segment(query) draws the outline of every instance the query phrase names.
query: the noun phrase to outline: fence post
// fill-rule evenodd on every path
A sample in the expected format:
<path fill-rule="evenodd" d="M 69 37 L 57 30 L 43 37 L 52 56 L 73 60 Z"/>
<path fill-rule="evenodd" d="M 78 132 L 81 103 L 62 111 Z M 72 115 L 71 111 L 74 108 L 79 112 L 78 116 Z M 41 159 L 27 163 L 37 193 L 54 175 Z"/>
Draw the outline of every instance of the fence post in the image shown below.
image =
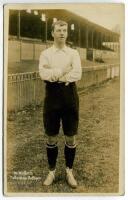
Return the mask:
<path fill-rule="evenodd" d="M 35 59 L 35 42 L 33 42 L 33 62 Z"/>
<path fill-rule="evenodd" d="M 33 74 L 33 94 L 34 104 L 36 107 L 36 85 L 37 73 L 35 71 Z"/>
<path fill-rule="evenodd" d="M 22 40 L 20 38 L 20 63 L 22 59 Z"/>

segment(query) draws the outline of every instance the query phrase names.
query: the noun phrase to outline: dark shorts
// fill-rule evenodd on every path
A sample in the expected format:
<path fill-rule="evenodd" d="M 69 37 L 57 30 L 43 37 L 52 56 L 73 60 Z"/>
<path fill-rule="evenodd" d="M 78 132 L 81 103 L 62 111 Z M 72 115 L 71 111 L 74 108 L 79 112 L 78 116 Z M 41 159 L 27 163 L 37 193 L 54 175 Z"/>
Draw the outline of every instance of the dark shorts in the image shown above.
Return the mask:
<path fill-rule="evenodd" d="M 45 87 L 45 95 L 43 113 L 43 120 L 44 124 L 45 132 L 48 136 L 54 136 L 58 134 L 59 132 L 60 126 L 61 120 L 63 129 L 65 135 L 70 136 L 77 134 L 79 117 L 79 100 L 75 83 L 71 83 L 67 86 L 66 87 L 64 83 L 58 83 L 54 82 L 54 83 L 47 82 Z"/>

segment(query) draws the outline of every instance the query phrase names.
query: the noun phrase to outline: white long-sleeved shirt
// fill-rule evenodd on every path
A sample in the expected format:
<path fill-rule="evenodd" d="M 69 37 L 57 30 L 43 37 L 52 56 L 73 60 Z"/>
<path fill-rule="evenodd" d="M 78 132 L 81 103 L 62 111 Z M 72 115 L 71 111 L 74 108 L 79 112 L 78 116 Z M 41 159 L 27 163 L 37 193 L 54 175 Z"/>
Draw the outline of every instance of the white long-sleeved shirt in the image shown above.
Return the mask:
<path fill-rule="evenodd" d="M 56 48 L 53 44 L 53 46 L 41 52 L 40 58 L 39 61 L 39 73 L 42 80 L 46 80 L 51 82 L 55 81 L 66 82 L 75 82 L 81 79 L 82 71 L 80 58 L 79 53 L 74 49 L 69 48 L 71 47 L 64 46 L 64 48 L 60 49 Z M 67 72 L 64 74 L 63 70 L 67 69 Z M 56 76 L 56 80 L 55 78 Z"/>

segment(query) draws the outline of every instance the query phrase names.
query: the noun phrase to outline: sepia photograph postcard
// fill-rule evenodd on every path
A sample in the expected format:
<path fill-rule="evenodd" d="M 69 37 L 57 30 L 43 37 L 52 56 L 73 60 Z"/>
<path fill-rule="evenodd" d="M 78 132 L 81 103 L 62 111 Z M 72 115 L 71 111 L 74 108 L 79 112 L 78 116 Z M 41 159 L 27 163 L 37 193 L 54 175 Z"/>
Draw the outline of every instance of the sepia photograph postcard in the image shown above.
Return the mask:
<path fill-rule="evenodd" d="M 4 131 L 3 136 L 4 140 L 3 145 L 4 152 L 3 159 L 3 192 L 5 196 L 53 196 L 59 195 L 66 196 L 71 195 L 92 196 L 96 195 L 115 196 L 124 195 L 125 191 L 124 150 L 124 21 L 125 4 L 121 3 L 63 3 L 59 4 L 45 3 L 36 4 L 25 3 L 21 4 L 8 4 L 4 5 Z"/>

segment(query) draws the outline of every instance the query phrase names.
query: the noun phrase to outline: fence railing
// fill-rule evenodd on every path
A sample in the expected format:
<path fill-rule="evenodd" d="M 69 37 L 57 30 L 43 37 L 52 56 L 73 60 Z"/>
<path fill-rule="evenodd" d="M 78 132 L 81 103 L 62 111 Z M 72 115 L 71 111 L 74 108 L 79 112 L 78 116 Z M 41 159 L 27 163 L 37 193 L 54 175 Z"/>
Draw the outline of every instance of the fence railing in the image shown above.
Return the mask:
<path fill-rule="evenodd" d="M 38 72 L 31 72 L 27 73 L 23 73 L 13 74 L 8 75 L 8 81 L 7 100 L 7 107 L 8 111 L 16 111 L 21 110 L 26 106 L 33 104 L 35 105 L 39 105 L 43 101 L 44 95 L 44 82 L 40 79 L 39 74 Z M 77 83 L 78 89 L 82 89 L 90 86 L 98 84 L 108 79 L 113 78 L 117 76 L 119 76 L 119 64 L 112 64 L 110 65 L 105 65 L 99 66 L 87 67 L 83 68 L 83 70 L 82 79 Z"/>

